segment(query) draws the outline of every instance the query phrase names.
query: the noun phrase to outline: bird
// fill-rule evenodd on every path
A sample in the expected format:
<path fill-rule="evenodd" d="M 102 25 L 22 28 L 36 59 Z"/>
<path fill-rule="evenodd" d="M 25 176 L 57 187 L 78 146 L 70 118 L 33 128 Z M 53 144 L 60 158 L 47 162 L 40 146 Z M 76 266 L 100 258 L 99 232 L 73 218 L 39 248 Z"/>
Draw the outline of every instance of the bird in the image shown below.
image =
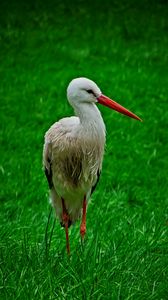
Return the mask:
<path fill-rule="evenodd" d="M 139 117 L 102 93 L 100 89 L 94 81 L 84 77 L 80 77 L 72 80 L 69 84 L 67 90 L 67 100 L 74 110 L 76 116 L 66 117 L 54 123 L 45 134 L 43 152 L 43 165 L 50 191 L 50 199 L 56 215 L 60 221 L 61 226 L 65 227 L 66 243 L 66 249 L 68 254 L 70 254 L 70 248 L 68 228 L 77 221 L 81 217 L 80 234 L 83 241 L 86 231 L 86 214 L 89 199 L 96 187 L 101 173 L 106 139 L 106 130 L 104 122 L 97 104 L 101 104 L 137 120 L 142 121 Z"/>

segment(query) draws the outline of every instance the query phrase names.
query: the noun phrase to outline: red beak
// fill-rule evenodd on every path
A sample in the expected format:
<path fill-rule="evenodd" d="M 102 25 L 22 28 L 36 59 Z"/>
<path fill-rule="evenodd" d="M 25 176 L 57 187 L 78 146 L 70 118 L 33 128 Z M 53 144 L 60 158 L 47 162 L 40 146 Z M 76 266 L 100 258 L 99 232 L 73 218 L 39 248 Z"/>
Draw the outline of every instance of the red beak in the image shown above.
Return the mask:
<path fill-rule="evenodd" d="M 137 120 L 142 121 L 139 117 L 119 104 L 113 100 L 112 100 L 106 96 L 102 94 L 102 95 L 97 98 L 98 102 L 99 103 L 112 109 L 117 111 L 121 113 Z"/>

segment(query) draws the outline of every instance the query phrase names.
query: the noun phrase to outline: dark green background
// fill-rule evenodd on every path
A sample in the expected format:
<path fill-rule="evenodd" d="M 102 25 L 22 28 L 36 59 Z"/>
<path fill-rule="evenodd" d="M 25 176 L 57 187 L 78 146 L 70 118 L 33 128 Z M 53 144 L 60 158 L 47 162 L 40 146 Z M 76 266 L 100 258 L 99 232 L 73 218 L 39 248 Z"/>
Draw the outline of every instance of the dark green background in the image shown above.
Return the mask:
<path fill-rule="evenodd" d="M 1 127 L 0 131 L 1 145 L 0 152 L 1 196 L 1 232 L 0 243 L 1 251 L 0 274 L 1 278 L 0 289 L 1 299 L 145 299 L 167 299 L 168 232 L 167 139 L 168 113 L 167 108 L 168 82 L 167 70 L 168 52 L 168 1 L 98 1 L 26 1 L 5 1 L 0 4 L 0 72 Z M 79 76 L 85 76 L 95 81 L 104 93 L 139 115 L 145 121 L 141 123 L 104 108 L 100 107 L 107 129 L 107 144 L 101 179 L 89 205 L 87 217 L 87 235 L 84 245 L 80 244 L 79 221 L 70 229 L 71 256 L 69 261 L 66 256 L 64 232 L 57 220 L 54 228 L 54 215 L 49 220 L 48 187 L 42 168 L 43 135 L 51 124 L 60 118 L 74 114 L 66 100 L 66 89 L 70 80 Z"/>

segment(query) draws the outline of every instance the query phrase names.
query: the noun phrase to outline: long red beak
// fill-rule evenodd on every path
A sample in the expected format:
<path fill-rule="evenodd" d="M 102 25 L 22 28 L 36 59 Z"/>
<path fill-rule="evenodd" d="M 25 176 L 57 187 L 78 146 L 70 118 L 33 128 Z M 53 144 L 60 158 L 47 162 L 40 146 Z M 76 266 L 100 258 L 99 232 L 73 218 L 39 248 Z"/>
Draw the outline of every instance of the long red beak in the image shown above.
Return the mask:
<path fill-rule="evenodd" d="M 99 103 L 112 109 L 117 111 L 121 113 L 137 120 L 142 121 L 139 117 L 119 104 L 113 100 L 112 100 L 106 96 L 102 94 L 102 95 L 97 98 L 98 102 Z"/>

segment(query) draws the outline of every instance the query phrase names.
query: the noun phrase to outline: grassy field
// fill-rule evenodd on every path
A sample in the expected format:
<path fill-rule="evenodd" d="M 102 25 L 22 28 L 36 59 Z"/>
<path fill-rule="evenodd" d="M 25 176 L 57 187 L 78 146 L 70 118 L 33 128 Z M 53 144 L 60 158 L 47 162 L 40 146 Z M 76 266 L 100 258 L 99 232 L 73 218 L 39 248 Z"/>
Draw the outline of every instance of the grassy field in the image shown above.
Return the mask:
<path fill-rule="evenodd" d="M 0 15 L 0 85 L 1 113 L 0 184 L 0 216 L 1 220 L 0 241 L 0 300 L 67 299 L 153 299 L 164 300 L 168 299 L 168 190 L 167 176 L 168 172 L 167 145 L 168 112 L 167 107 L 168 83 L 167 69 L 168 57 L 168 6 L 167 1 L 107 1 L 47 1 L 43 4 L 38 1 L 10 1 L 1 4 Z M 48 202 L 48 186 L 42 170 L 42 153 L 44 133 L 52 123 L 62 117 L 72 115 L 73 111 L 66 101 L 66 88 L 71 78 L 84 76 L 94 80 L 105 94 L 119 102 L 140 116 L 145 121 L 141 123 L 104 108 L 100 107 L 107 129 L 107 144 L 101 180 L 89 204 L 87 218 L 87 235 L 84 245 L 81 245 L 78 221 L 70 230 L 71 258 L 67 259 L 65 244 L 65 234 L 59 223 L 50 212 L 50 206 Z"/>

